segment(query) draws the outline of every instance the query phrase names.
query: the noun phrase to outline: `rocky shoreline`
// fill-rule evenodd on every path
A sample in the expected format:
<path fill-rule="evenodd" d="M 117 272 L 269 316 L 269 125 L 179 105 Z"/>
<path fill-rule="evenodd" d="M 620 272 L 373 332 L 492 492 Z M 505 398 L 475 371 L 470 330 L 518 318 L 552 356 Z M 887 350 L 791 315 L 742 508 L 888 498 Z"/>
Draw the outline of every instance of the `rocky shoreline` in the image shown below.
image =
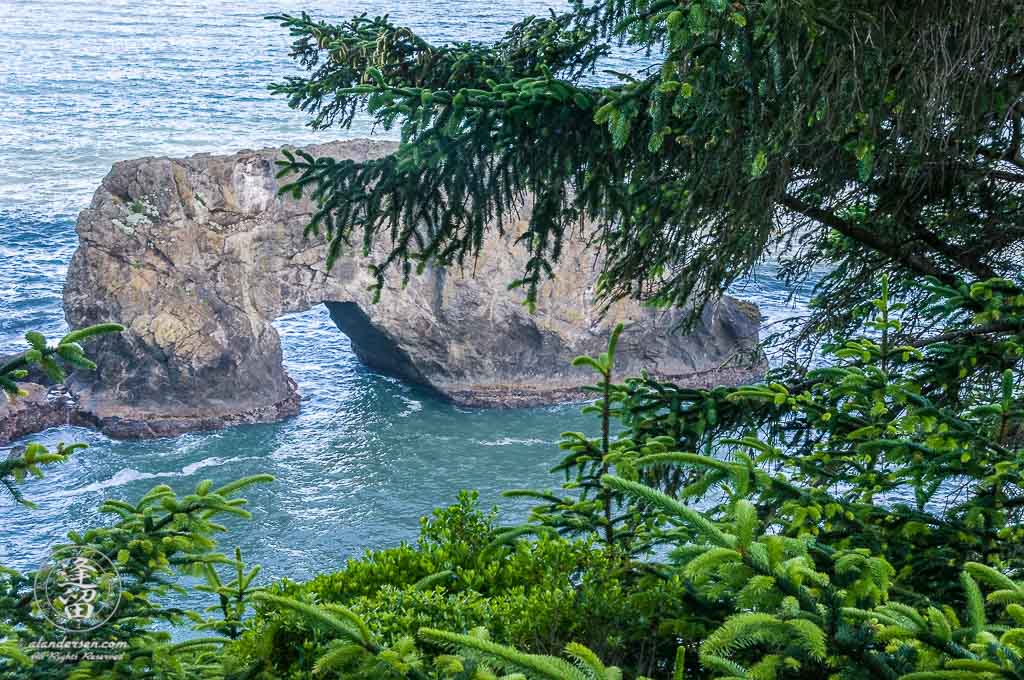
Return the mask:
<path fill-rule="evenodd" d="M 447 396 L 459 406 L 470 408 L 527 408 L 562 403 L 586 402 L 594 400 L 595 396 L 593 392 L 585 391 L 580 387 L 554 388 L 530 390 L 520 386 L 510 386 L 506 387 L 489 385 L 452 393 Z M 751 382 L 753 378 L 760 377 L 760 373 L 753 374 L 749 368 L 725 367 L 682 375 L 671 375 L 651 374 L 652 378 L 672 383 L 684 388 L 701 389 L 708 389 L 718 386 L 735 386 Z"/>
<path fill-rule="evenodd" d="M 626 324 L 617 355 L 618 376 L 648 373 L 694 387 L 749 382 L 764 373 L 763 360 L 735 368 L 731 359 L 757 350 L 760 315 L 756 306 L 726 296 L 709 304 L 689 334 L 676 333 L 683 311 L 653 309 L 628 300 L 617 302 L 602 316 L 594 292 L 601 260 L 578 239 L 566 242 L 552 281 L 544 284 L 535 314 L 523 309 L 523 292 L 506 287 L 522 273 L 526 255 L 513 241 L 526 228 L 532 206 L 528 200 L 519 209 L 521 217 L 485 239 L 480 255 L 466 270 L 429 268 L 404 285 L 397 277 L 388 279 L 380 302 L 373 302 L 368 265 L 385 257 L 391 245 L 379 241 L 368 255 L 346 252 L 328 271 L 324 242 L 303 237 L 303 228 L 316 208 L 307 198 L 279 197 L 275 164 L 282 150 L 266 149 L 221 156 L 203 154 L 183 159 L 147 158 L 116 163 L 76 222 L 80 244 L 70 263 L 64 294 L 65 312 L 71 328 L 108 321 L 124 324 L 125 333 L 98 339 L 87 348 L 99 370 L 74 374 L 63 397 L 48 390 L 0 413 L 0 433 L 26 433 L 50 423 L 86 424 L 120 438 L 152 438 L 247 423 L 275 421 L 297 413 L 300 395 L 284 368 L 280 340 L 272 322 L 283 315 L 326 304 L 339 331 L 347 335 L 358 358 L 372 369 L 426 387 L 444 399 L 471 407 L 520 407 L 586 399 L 580 388 L 594 380 L 588 370 L 570 365 L 575 356 L 603 352 L 613 326 Z M 355 140 L 307 147 L 309 154 L 359 162 L 388 155 L 394 143 Z"/>
<path fill-rule="evenodd" d="M 216 430 L 237 425 L 277 421 L 298 414 L 300 397 L 293 381 L 289 397 L 276 404 L 246 412 L 187 417 L 178 417 L 157 413 L 141 416 L 135 411 L 124 417 L 111 412 L 100 417 L 87 408 L 83 408 L 79 400 L 66 385 L 46 385 L 31 382 L 18 384 L 28 394 L 17 398 L 0 401 L 0 446 L 7 446 L 19 439 L 52 428 L 70 426 L 84 427 L 97 430 L 117 439 L 147 439 L 176 436 L 186 432 Z"/>
<path fill-rule="evenodd" d="M 22 437 L 47 429 L 72 424 L 78 424 L 76 416 L 77 412 L 73 398 L 65 386 L 54 386 L 50 387 L 36 383 L 21 383 L 20 387 L 28 394 L 14 399 L 0 400 L 0 446 L 8 444 Z"/>
<path fill-rule="evenodd" d="M 238 425 L 274 422 L 299 414 L 301 398 L 295 383 L 291 381 L 291 392 L 282 402 L 240 413 L 175 416 L 158 413 L 148 414 L 130 411 L 122 415 L 110 411 L 101 417 L 81 406 L 79 401 L 67 386 L 20 383 L 28 395 L 0 403 L 0 446 L 6 446 L 19 439 L 55 427 L 76 426 L 94 429 L 116 439 L 148 439 L 176 436 L 188 432 L 217 430 Z M 528 390 L 520 386 L 488 386 L 440 396 L 464 408 L 527 408 L 562 403 L 586 402 L 594 398 L 593 393 L 577 388 Z M 750 370 L 741 368 L 723 368 L 680 376 L 651 376 L 689 388 L 710 388 L 721 385 L 733 386 L 749 382 L 752 378 Z"/>

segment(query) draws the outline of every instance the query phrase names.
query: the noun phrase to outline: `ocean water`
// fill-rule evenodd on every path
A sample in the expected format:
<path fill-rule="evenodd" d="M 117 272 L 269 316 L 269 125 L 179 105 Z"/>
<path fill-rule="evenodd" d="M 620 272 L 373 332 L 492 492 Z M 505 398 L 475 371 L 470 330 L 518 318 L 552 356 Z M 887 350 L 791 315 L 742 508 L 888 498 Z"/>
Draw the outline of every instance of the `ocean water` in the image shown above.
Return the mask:
<path fill-rule="evenodd" d="M 113 161 L 141 156 L 180 155 L 372 135 L 368 122 L 362 119 L 349 131 L 311 132 L 303 118 L 266 92 L 267 84 L 291 72 L 286 32 L 261 17 L 276 11 L 310 11 L 327 18 L 387 13 L 431 40 L 494 40 L 510 22 L 561 4 L 531 0 L 425 2 L 350 0 L 304 4 L 292 1 L 140 1 L 0 0 L 0 354 L 21 349 L 24 332 L 36 328 L 54 337 L 65 329 L 60 297 L 67 263 L 76 246 L 74 220 Z M 257 472 L 270 472 L 278 481 L 248 490 L 252 521 L 234 521 L 220 543 L 226 552 L 240 545 L 247 560 L 264 565 L 263 578 L 302 577 L 337 567 L 366 548 L 392 545 L 416 536 L 419 518 L 464 488 L 478 489 L 485 503 L 499 503 L 512 519 L 522 516 L 523 508 L 499 498 L 507 488 L 552 488 L 560 482 L 547 471 L 560 457 L 556 443 L 561 430 L 596 431 L 596 423 L 573 406 L 497 411 L 460 409 L 363 368 L 323 308 L 279 319 L 287 366 L 304 396 L 300 415 L 284 422 L 143 442 L 113 441 L 88 429 L 58 428 L 33 437 L 45 443 L 84 441 L 91 447 L 48 471 L 47 481 L 25 483 L 23 491 L 40 505 L 34 512 L 0 499 L 0 564 L 28 569 L 45 558 L 47 546 L 73 531 L 110 521 L 95 512 L 103 498 L 135 499 L 156 483 L 166 483 L 185 493 L 207 477 L 219 483 Z M 760 304 L 767 322 L 799 311 L 808 291 L 791 291 L 776 282 L 769 265 L 737 292 Z M 637 67 L 645 57 L 620 51 L 608 64 L 619 71 Z"/>

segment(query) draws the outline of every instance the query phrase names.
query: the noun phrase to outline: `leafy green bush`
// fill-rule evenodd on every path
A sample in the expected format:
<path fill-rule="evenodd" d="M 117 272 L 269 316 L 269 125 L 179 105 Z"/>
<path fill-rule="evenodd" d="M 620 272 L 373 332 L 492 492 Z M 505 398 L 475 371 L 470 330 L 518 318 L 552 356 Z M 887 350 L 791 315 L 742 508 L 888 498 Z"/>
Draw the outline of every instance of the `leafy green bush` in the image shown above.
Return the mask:
<path fill-rule="evenodd" d="M 478 508 L 476 494 L 462 493 L 457 504 L 434 512 L 432 519 L 424 519 L 418 543 L 366 553 L 362 559 L 350 560 L 340 572 L 318 576 L 303 584 L 283 582 L 267 592 L 318 606 L 343 605 L 363 620 L 375 639 L 388 648 L 416 636 L 423 626 L 466 633 L 484 626 L 495 641 L 547 653 L 557 653 L 573 640 L 589 639 L 604 656 L 631 665 L 649 664 L 660 655 L 654 651 L 665 645 L 673 652 L 681 623 L 673 617 L 687 617 L 687 594 L 682 580 L 636 574 L 615 552 L 591 539 L 565 540 L 553 532 L 543 532 L 534 540 L 521 540 L 521 532 L 495 526 L 495 512 L 485 513 Z M 305 646 L 306 641 L 324 642 L 316 626 L 298 613 L 290 613 L 276 601 L 261 604 L 239 649 L 278 676 L 302 676 L 313 669 L 316 659 Z M 369 678 L 382 671 L 374 666 L 363 671 Z"/>

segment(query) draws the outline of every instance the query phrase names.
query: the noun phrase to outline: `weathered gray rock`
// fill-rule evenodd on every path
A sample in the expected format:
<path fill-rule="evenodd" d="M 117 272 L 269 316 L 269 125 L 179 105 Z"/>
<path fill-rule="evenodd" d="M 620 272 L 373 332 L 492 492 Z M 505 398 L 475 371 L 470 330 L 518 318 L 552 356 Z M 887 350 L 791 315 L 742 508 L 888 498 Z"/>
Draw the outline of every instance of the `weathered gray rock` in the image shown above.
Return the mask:
<path fill-rule="evenodd" d="M 647 369 L 654 374 L 692 384 L 735 383 L 758 375 L 762 366 L 718 370 L 727 359 L 756 346 L 759 318 L 756 307 L 728 298 L 707 307 L 700 326 L 689 336 L 672 332 L 680 313 L 648 309 L 629 301 L 618 303 L 601 319 L 593 302 L 596 259 L 579 244 L 569 244 L 533 316 L 521 304 L 523 293 L 506 288 L 523 270 L 524 256 L 508 239 L 490 237 L 471 271 L 430 269 L 403 288 L 392 280 L 378 303 L 372 304 L 365 258 L 342 257 L 330 272 L 325 267 L 325 247 L 302 236 L 313 207 L 309 201 L 278 198 L 274 162 L 280 151 L 271 149 L 224 156 L 199 155 L 184 159 L 152 158 L 116 163 L 77 222 L 80 245 L 71 262 L 64 297 L 70 326 L 117 320 L 129 329 L 121 335 L 98 340 L 90 350 L 99 365 L 98 372 L 76 376 L 71 385 L 81 411 L 92 414 L 106 431 L 119 436 L 151 436 L 281 418 L 298 409 L 296 388 L 283 369 L 280 342 L 272 320 L 326 302 L 336 323 L 351 338 L 357 355 L 372 368 L 430 387 L 459 403 L 474 405 L 521 405 L 547 403 L 574 396 L 593 376 L 569 365 L 575 355 L 600 352 L 614 323 L 627 322 L 618 358 L 622 376 Z M 391 153 L 393 144 L 359 140 L 309 147 L 311 153 L 359 160 Z M 370 259 L 379 259 L 389 246 L 380 242 Z"/>
<path fill-rule="evenodd" d="M 13 441 L 29 434 L 70 423 L 73 419 L 73 401 L 62 386 L 49 387 L 38 383 L 26 382 L 18 386 L 27 394 L 13 399 L 0 394 L 0 446 L 6 445 Z"/>

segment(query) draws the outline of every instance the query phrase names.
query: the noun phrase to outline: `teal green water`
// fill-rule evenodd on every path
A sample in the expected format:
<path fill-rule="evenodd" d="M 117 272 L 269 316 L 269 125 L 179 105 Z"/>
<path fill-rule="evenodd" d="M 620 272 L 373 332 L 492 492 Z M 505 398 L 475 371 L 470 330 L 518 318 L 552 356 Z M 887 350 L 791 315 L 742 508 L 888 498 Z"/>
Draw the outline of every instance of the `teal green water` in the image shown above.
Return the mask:
<path fill-rule="evenodd" d="M 246 495 L 254 518 L 250 522 L 233 521 L 223 546 L 240 546 L 248 559 L 264 565 L 267 577 L 303 577 L 339 566 L 343 559 L 368 547 L 394 545 L 415 535 L 419 518 L 463 488 L 478 488 L 487 503 L 498 501 L 500 490 L 525 486 L 549 486 L 558 481 L 546 472 L 558 457 L 557 440 L 562 429 L 594 430 L 592 419 L 578 415 L 578 407 L 498 411 L 458 409 L 393 380 L 369 372 L 353 357 L 346 339 L 332 325 L 324 309 L 283 319 L 279 324 L 288 352 L 288 371 L 299 382 L 304 398 L 300 415 L 278 424 L 239 427 L 219 432 L 144 442 L 117 442 L 83 429 L 51 430 L 36 438 L 48 443 L 73 439 L 88 441 L 92 446 L 67 464 L 52 469 L 46 481 L 27 483 L 24 492 L 39 504 L 39 510 L 5 510 L 0 563 L 29 566 L 42 557 L 46 546 L 72 528 L 79 529 L 107 521 L 95 512 L 102 498 L 134 498 L 160 482 L 184 491 L 207 477 L 218 483 L 261 471 L 275 475 L 277 482 L 252 488 Z M 522 507 L 510 506 L 511 515 L 521 515 Z"/>
<path fill-rule="evenodd" d="M 347 339 L 332 324 L 324 308 L 279 320 L 288 369 L 303 393 L 301 415 L 283 422 L 147 442 L 118 442 L 87 430 L 61 427 L 36 437 L 47 444 L 80 440 L 91 445 L 65 465 L 52 468 L 46 481 L 26 483 L 24 491 L 40 505 L 34 512 L 0 499 L 0 564 L 30 568 L 44 559 L 48 545 L 72 531 L 109 521 L 95 512 L 103 498 L 136 498 L 158 482 L 186 492 L 206 477 L 221 482 L 257 472 L 270 472 L 278 481 L 248 491 L 252 522 L 234 522 L 221 544 L 226 551 L 240 545 L 248 560 L 264 565 L 263 578 L 303 577 L 336 567 L 365 548 L 389 546 L 415 536 L 420 517 L 464 488 L 479 489 L 486 503 L 499 502 L 501 489 L 558 485 L 548 470 L 560 457 L 556 444 L 561 430 L 597 430 L 576 406 L 506 411 L 463 410 L 368 371 L 353 356 Z M 276 10 L 296 11 L 307 5 L 292 1 L 113 1 L 104 3 L 29 0 L 0 2 L 0 198 L 0 354 L 19 349 L 24 332 L 37 328 L 53 335 L 65 330 L 60 295 L 68 260 L 75 247 L 74 217 L 114 160 L 150 155 L 177 155 L 330 139 L 339 132 L 315 134 L 302 128 L 303 118 L 266 94 L 265 85 L 289 71 L 286 36 L 260 17 Z M 389 2 L 345 0 L 316 3 L 319 14 L 336 17 L 388 11 L 432 40 L 493 39 L 509 22 L 560 3 L 530 0 L 484 3 L 456 0 L 440 6 L 421 0 Z M 760 304 L 768 321 L 798 312 L 807 291 L 799 291 L 795 304 L 767 266 L 739 294 Z M 621 51 L 608 65 L 620 71 L 635 68 L 644 58 Z M 525 511 L 520 505 L 502 502 L 511 522 Z M 372 131 L 362 120 L 349 135 L 363 137 Z"/>

